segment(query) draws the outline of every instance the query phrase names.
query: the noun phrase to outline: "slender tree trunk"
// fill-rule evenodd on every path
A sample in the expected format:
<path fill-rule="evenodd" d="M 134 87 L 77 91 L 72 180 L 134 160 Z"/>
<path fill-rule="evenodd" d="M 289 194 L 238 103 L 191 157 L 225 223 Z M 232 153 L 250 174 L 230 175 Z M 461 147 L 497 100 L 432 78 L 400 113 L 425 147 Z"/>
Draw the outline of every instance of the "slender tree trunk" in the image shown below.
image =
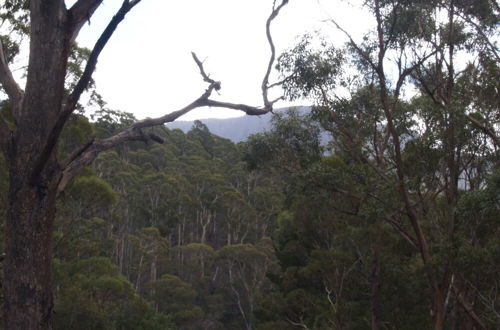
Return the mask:
<path fill-rule="evenodd" d="M 372 286 L 371 299 L 372 321 L 372 330 L 377 330 L 382 329 L 381 325 L 380 312 L 381 307 L 380 296 L 380 285 L 381 287 L 380 278 L 380 263 L 379 250 L 376 246 L 373 255 L 372 276 L 371 281 Z"/>

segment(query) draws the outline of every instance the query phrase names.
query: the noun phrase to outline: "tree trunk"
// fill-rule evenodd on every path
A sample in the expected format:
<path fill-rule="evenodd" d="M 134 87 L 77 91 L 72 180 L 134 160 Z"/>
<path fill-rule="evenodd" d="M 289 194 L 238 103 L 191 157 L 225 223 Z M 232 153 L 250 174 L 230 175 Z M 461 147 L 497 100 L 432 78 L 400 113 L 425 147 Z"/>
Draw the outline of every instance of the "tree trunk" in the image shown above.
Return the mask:
<path fill-rule="evenodd" d="M 64 1 L 49 1 L 31 0 L 30 5 L 30 56 L 25 91 L 22 101 L 14 97 L 16 130 L 12 134 L 7 153 L 10 180 L 6 226 L 6 256 L 4 270 L 4 304 L 5 330 L 42 330 L 52 329 L 53 301 L 51 265 L 52 253 L 52 235 L 58 182 L 60 177 L 60 170 L 56 157 L 57 142 L 52 144 L 53 148 L 46 148 L 51 130 L 61 110 L 64 93 L 64 84 L 70 44 L 69 26 Z"/>
<path fill-rule="evenodd" d="M 382 329 L 381 323 L 380 312 L 381 308 L 380 293 L 380 285 L 381 287 L 380 278 L 380 261 L 379 250 L 376 246 L 373 255 L 373 260 L 371 282 L 371 301 L 372 323 L 372 330 L 377 330 Z"/>
<path fill-rule="evenodd" d="M 10 175 L 9 201 L 6 228 L 6 256 L 4 268 L 5 329 L 14 330 L 43 330 L 52 329 L 53 301 L 51 266 L 52 250 L 52 235 L 55 212 L 56 185 L 44 186 L 40 185 L 34 186 L 30 185 L 25 174 L 12 168 Z"/>

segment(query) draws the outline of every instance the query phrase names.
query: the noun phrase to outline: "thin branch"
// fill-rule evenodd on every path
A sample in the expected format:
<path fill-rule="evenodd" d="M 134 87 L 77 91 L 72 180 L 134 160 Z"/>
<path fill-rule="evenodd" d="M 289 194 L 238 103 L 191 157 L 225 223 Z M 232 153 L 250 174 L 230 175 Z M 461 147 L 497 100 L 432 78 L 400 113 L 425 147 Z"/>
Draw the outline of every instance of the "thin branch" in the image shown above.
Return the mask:
<path fill-rule="evenodd" d="M 473 308 L 470 303 L 465 300 L 463 292 L 459 291 L 456 286 L 453 286 L 454 292 L 457 299 L 457 300 L 469 316 L 475 323 L 480 329 L 487 329 L 483 322 L 482 321 L 476 313 L 475 313 Z"/>
<path fill-rule="evenodd" d="M 418 61 L 413 65 L 410 67 L 405 68 L 401 74 L 400 75 L 397 82 L 394 94 L 396 99 L 399 96 L 400 90 L 403 84 L 405 79 L 410 75 L 419 67 L 423 65 L 423 63 L 437 52 L 437 50 L 435 50 L 430 53 L 424 56 Z"/>
<path fill-rule="evenodd" d="M 428 95 L 435 104 L 441 107 L 444 107 L 443 103 L 436 97 L 436 89 L 431 90 L 431 89 L 427 83 L 419 70 L 416 70 L 415 74 L 413 74 L 413 78 L 415 78 L 420 84 L 421 89 L 423 89 L 423 92 Z"/>
<path fill-rule="evenodd" d="M 390 218 L 390 216 L 386 216 L 384 217 L 386 221 L 386 222 L 404 238 L 415 250 L 419 251 L 418 243 L 416 239 L 409 233 L 396 221 Z"/>
<path fill-rule="evenodd" d="M 280 86 L 284 84 L 286 82 L 292 78 L 293 78 L 294 74 L 293 73 L 283 79 L 277 82 L 273 83 L 269 85 L 268 86 L 268 90 L 274 87 Z"/>
<path fill-rule="evenodd" d="M 221 86 L 220 87 L 220 82 L 217 82 L 210 78 L 206 73 L 203 66 L 203 62 L 198 59 L 197 55 L 193 52 L 192 51 L 192 56 L 199 69 L 204 81 L 210 84 L 214 84 L 215 85 L 215 89 L 216 91 L 220 90 Z"/>
<path fill-rule="evenodd" d="M 295 322 L 290 319 L 291 318 L 286 317 L 287 321 L 291 324 L 295 326 L 297 326 L 301 327 L 305 329 L 309 329 L 307 325 L 303 322 L 303 317 L 301 316 L 299 321 L 301 322 Z"/>
<path fill-rule="evenodd" d="M 476 23 L 470 18 L 465 15 L 455 12 L 455 15 L 459 16 L 461 18 L 465 21 L 470 24 L 475 28 L 477 33 L 479 34 L 489 47 L 492 53 L 496 58 L 499 63 L 500 61 L 499 49 L 492 43 L 488 37 L 484 32 L 483 28 Z"/>
<path fill-rule="evenodd" d="M 94 13 L 97 8 L 102 4 L 103 0 L 78 0 L 68 11 L 68 16 L 70 20 L 70 30 L 72 35 L 71 40 L 73 41 L 75 40 L 86 21 L 90 22 L 90 19 Z"/>
<path fill-rule="evenodd" d="M 496 134 L 493 129 L 489 128 L 485 125 L 470 115 L 466 115 L 467 119 L 471 122 L 471 124 L 480 130 L 491 138 L 495 146 L 496 147 L 500 147 L 500 142 L 499 138 Z"/>
<path fill-rule="evenodd" d="M 393 41 L 395 36 L 395 33 L 394 33 L 396 25 L 398 18 L 397 12 L 400 6 L 401 6 L 401 2 L 400 1 L 396 1 L 398 2 L 394 5 L 393 3 L 393 10 L 392 8 L 393 15 L 393 19 L 391 23 L 391 25 L 389 29 L 389 33 L 386 41 L 385 42 L 385 46 L 386 44 L 385 50 L 387 50 L 390 45 Z"/>
<path fill-rule="evenodd" d="M 43 151 L 35 167 L 30 180 L 33 183 L 37 181 L 56 145 L 65 124 L 74 110 L 82 94 L 87 87 L 97 64 L 98 57 L 113 34 L 119 24 L 125 17 L 125 15 L 141 0 L 132 1 L 124 0 L 122 5 L 103 32 L 97 41 L 90 55 L 83 73 L 71 94 L 69 96 L 63 109 L 50 133 Z"/>
<path fill-rule="evenodd" d="M 2 43 L 0 39 L 0 82 L 9 98 L 12 103 L 13 109 L 15 109 L 20 106 L 24 95 L 24 93 L 15 80 L 10 69 L 9 68 L 7 59 L 4 51 Z"/>
<path fill-rule="evenodd" d="M 251 106 L 244 104 L 238 104 L 213 100 L 207 100 L 207 104 L 205 105 L 212 107 L 217 107 L 230 109 L 242 111 L 246 113 L 248 115 L 262 115 L 270 112 L 271 109 L 270 109 L 266 107 L 262 108 Z"/>
<path fill-rule="evenodd" d="M 378 72 L 378 67 L 372 60 L 369 56 L 369 55 L 364 52 L 354 40 L 351 35 L 338 24 L 335 20 L 331 19 L 328 20 L 335 25 L 335 27 L 346 35 L 350 42 L 350 43 L 355 49 L 362 58 L 367 61 L 374 71 Z"/>
<path fill-rule="evenodd" d="M 82 147 L 78 149 L 66 159 L 62 165 L 62 167 L 65 167 L 76 159 L 82 154 L 95 142 L 95 138 L 93 138 L 86 143 Z"/>
<path fill-rule="evenodd" d="M 267 38 L 271 51 L 271 55 L 265 75 L 263 79 L 261 88 L 262 88 L 263 99 L 264 103 L 264 107 L 271 110 L 274 103 L 281 99 L 281 97 L 273 101 L 269 101 L 268 96 L 268 91 L 270 87 L 268 86 L 269 82 L 269 77 L 275 60 L 276 52 L 275 47 L 270 30 L 270 26 L 272 22 L 278 15 L 280 11 L 288 2 L 288 0 L 282 0 L 281 4 L 277 7 L 275 7 L 275 3 L 273 3 L 273 10 L 266 22 L 266 34 Z"/>

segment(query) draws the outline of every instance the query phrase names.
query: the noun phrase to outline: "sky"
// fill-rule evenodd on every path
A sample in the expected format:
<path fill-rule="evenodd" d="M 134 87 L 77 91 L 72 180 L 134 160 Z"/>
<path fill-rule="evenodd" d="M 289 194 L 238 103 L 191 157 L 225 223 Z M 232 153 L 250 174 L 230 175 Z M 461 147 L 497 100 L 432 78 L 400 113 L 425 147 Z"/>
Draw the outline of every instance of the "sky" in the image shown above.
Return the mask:
<path fill-rule="evenodd" d="M 98 90 L 107 102 L 109 108 L 130 112 L 140 119 L 147 117 L 157 117 L 179 109 L 191 102 L 203 93 L 206 87 L 191 56 L 193 50 L 203 62 L 205 69 L 212 78 L 222 82 L 222 90 L 214 98 L 224 101 L 260 106 L 262 102 L 260 85 L 270 56 L 270 51 L 265 34 L 265 22 L 271 11 L 273 0 L 186 0 L 178 1 L 156 0 L 144 0 L 131 11 L 120 25 L 101 55 L 94 76 Z M 339 43 L 345 40 L 342 34 L 324 21 L 332 17 L 358 38 L 371 19 L 354 5 L 342 0 L 290 0 L 271 27 L 278 54 L 296 43 L 297 37 L 307 32 L 321 31 L 330 40 Z M 120 4 L 122 0 L 105 0 L 76 40 L 82 45 L 92 48 L 99 35 Z M 242 116 L 240 111 L 202 108 L 194 111 L 180 119 L 190 120 L 200 118 Z M 287 102 L 278 102 L 276 108 L 291 105 Z M 279 96 L 281 91 L 276 89 L 272 95 Z M 271 78 L 271 83 L 279 78 L 274 74 Z M 73 1 L 66 1 L 69 7 Z"/>

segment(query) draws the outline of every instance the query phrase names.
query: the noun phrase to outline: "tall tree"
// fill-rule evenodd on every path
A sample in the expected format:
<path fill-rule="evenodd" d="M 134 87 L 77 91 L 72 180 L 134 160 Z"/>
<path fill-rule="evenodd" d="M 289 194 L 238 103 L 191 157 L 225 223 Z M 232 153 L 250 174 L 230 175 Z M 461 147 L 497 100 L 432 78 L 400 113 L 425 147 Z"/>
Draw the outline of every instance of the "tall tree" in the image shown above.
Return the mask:
<path fill-rule="evenodd" d="M 498 32 L 499 8 L 495 1 L 437 0 L 433 1 L 371 0 L 364 3 L 365 8 L 371 12 L 375 26 L 360 42 L 334 21 L 330 21 L 348 40 L 345 51 L 340 53 L 333 47 L 326 47 L 321 51 L 314 50 L 307 39 L 281 57 L 280 66 L 288 78 L 286 82 L 289 97 L 309 96 L 317 103 L 316 112 L 323 127 L 330 132 L 332 150 L 355 165 L 371 169 L 366 174 L 360 173 L 356 181 L 365 186 L 364 199 L 379 201 L 384 212 L 382 218 L 418 252 L 429 291 L 429 313 L 432 317 L 435 329 L 443 329 L 449 324 L 460 322 L 456 316 L 460 313 L 478 328 L 488 328 L 487 317 L 481 317 L 473 302 L 477 296 L 471 294 L 472 282 L 454 263 L 462 244 L 475 246 L 479 243 L 463 230 L 470 222 L 459 216 L 457 209 L 465 192 L 483 190 L 489 177 L 498 165 L 499 94 L 498 81 L 489 79 L 498 74 L 498 49 L 495 36 Z M 343 191 L 346 196 L 357 192 L 353 188 Z M 370 192 L 370 185 L 379 189 Z M 385 204 L 390 199 L 392 205 Z"/>
<path fill-rule="evenodd" d="M 4 263 L 4 303 L 5 326 L 9 329 L 52 329 L 53 308 L 51 264 L 52 234 L 57 196 L 80 170 L 91 163 L 102 152 L 127 141 L 140 140 L 160 140 L 152 133 L 145 134 L 143 129 L 172 121 L 195 108 L 206 106 L 223 107 L 243 111 L 251 116 L 270 112 L 275 101 L 268 99 L 269 77 L 275 59 L 275 50 L 270 31 L 270 24 L 289 0 L 275 1 L 266 25 L 267 36 L 271 50 L 271 57 L 262 83 L 263 107 L 259 108 L 248 105 L 217 101 L 210 98 L 213 91 L 221 89 L 221 83 L 211 79 L 194 53 L 193 57 L 208 88 L 198 98 L 181 109 L 158 118 L 140 121 L 113 136 L 101 140 L 93 139 L 64 159 L 59 159 L 57 152 L 58 141 L 65 126 L 77 107 L 80 97 L 89 84 L 99 56 L 116 29 L 126 16 L 142 0 L 125 0 L 98 39 L 86 62 L 85 67 L 74 84 L 67 84 L 68 60 L 75 45 L 75 40 L 84 24 L 89 20 L 101 4 L 103 0 L 78 0 L 68 9 L 64 0 L 15 0 L 3 2 L 1 16 L 11 22 L 13 29 L 29 33 L 29 58 L 24 89 L 17 83 L 9 67 L 14 52 L 6 38 L 2 38 L 0 50 L 0 83 L 9 100 L 10 110 L 8 116 L 0 116 L 0 146 L 9 170 L 9 187 L 6 229 L 6 257 Z"/>

